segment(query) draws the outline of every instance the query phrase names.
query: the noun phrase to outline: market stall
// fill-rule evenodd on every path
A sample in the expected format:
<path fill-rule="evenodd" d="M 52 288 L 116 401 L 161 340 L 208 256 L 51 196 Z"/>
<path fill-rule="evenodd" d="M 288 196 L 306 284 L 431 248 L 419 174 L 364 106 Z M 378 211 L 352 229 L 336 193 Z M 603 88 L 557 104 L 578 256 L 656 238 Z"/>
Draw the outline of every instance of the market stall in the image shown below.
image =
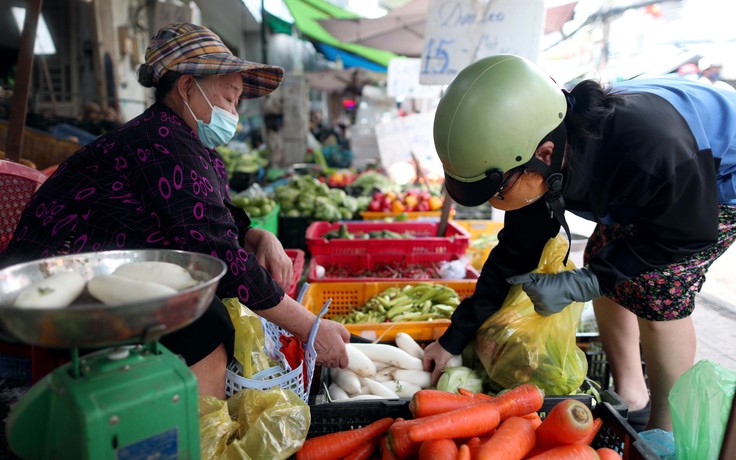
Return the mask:
<path fill-rule="evenodd" d="M 522 289 L 513 287 L 500 310 L 483 322 L 467 348 L 452 358 L 436 382 L 424 363 L 424 351 L 451 326 L 451 318 L 465 298 L 472 296 L 504 224 L 486 205 L 473 210 L 454 204 L 444 191 L 440 170 L 429 164 L 431 112 L 377 127 L 384 161 L 362 168 L 328 162 L 322 149 L 305 151 L 305 162 L 285 169 L 273 167 L 267 147 L 238 141 L 218 148 L 229 178 L 231 203 L 248 215 L 252 226 L 276 234 L 292 263 L 293 277 L 283 291 L 316 316 L 305 341 L 259 316 L 236 298 L 223 299 L 236 331 L 234 357 L 227 365 L 225 400 L 197 396 L 195 378 L 180 359 L 160 345 L 158 340 L 201 315 L 224 269 L 224 261 L 174 250 L 107 253 L 53 257 L 0 272 L 0 331 L 31 345 L 70 349 L 70 361 L 56 362 L 11 411 L 5 430 L 13 451 L 27 458 L 95 459 L 147 457 L 225 459 L 325 459 L 414 458 L 483 459 L 505 452 L 508 458 L 660 459 L 655 438 L 643 438 L 627 420 L 629 409 L 611 387 L 611 377 L 589 303 L 574 302 L 559 314 L 543 319 Z M 130 300 L 141 292 L 134 283 L 93 289 L 101 277 L 116 275 L 128 262 L 171 262 L 179 275 L 158 277 L 137 266 L 126 276 L 185 279 L 184 285 L 174 288 L 161 282 L 152 298 Z M 325 318 L 343 323 L 350 334 L 346 369 L 317 366 L 315 337 Z M 727 406 L 736 380 L 731 371 L 697 366 L 679 390 L 717 387 L 719 410 Z M 569 241 L 561 236 L 550 239 L 536 271 L 552 274 L 576 268 L 566 257 Z M 726 419 L 714 409 L 710 421 L 699 418 L 690 430 L 717 446 Z M 46 296 L 61 284 L 57 275 L 74 275 L 75 294 L 65 303 Z M 92 346 L 106 348 L 88 356 L 79 351 Z M 55 430 L 61 416 L 73 421 Z M 684 403 L 706 404 L 695 396 Z"/>

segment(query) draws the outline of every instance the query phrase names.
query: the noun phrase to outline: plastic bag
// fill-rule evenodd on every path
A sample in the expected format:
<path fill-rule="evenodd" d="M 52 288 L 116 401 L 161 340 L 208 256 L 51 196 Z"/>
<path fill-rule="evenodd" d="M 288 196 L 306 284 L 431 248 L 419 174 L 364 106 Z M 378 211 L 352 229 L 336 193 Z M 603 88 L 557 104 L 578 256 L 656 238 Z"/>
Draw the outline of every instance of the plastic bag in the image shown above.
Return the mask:
<path fill-rule="evenodd" d="M 676 458 L 718 459 L 736 387 L 736 371 L 729 369 L 709 360 L 701 360 L 679 377 L 670 391 L 669 399 L 675 442 Z"/>
<path fill-rule="evenodd" d="M 452 261 L 441 261 L 439 264 L 439 274 L 442 279 L 465 279 L 467 274 L 467 268 L 469 260 L 469 256 L 464 256 L 460 258 Z"/>
<path fill-rule="evenodd" d="M 200 398 L 200 449 L 202 458 L 213 460 L 287 459 L 298 451 L 304 443 L 311 421 L 309 406 L 292 391 L 278 388 L 267 390 L 242 390 L 226 401 L 206 396 Z"/>
<path fill-rule="evenodd" d="M 500 310 L 490 317 L 478 330 L 475 340 L 475 348 L 478 358 L 487 372 L 492 390 L 497 391 L 515 387 L 524 383 L 532 383 L 543 389 L 547 395 L 562 395 L 569 394 L 579 388 L 587 376 L 587 361 L 584 353 L 576 344 L 576 331 L 584 304 L 575 301 L 559 313 L 545 317 L 536 313 L 532 302 L 518 284 L 511 288 Z M 567 241 L 561 234 L 547 242 L 541 256 L 537 272 L 551 274 L 574 268 L 569 260 L 567 267 L 562 264 L 567 250 Z"/>
<path fill-rule="evenodd" d="M 235 297 L 222 300 L 227 308 L 235 330 L 234 357 L 243 367 L 243 376 L 249 378 L 259 372 L 276 365 L 265 352 L 265 341 L 263 328 L 260 317 L 243 305 Z"/>

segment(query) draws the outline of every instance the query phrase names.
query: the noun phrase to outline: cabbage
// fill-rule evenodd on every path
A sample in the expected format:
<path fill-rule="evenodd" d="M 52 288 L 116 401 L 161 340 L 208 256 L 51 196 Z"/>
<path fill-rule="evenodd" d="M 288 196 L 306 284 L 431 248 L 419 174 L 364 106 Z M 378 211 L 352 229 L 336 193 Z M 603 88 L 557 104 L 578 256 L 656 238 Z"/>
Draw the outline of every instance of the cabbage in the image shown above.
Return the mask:
<path fill-rule="evenodd" d="M 463 388 L 475 393 L 480 393 L 483 389 L 481 376 L 474 370 L 468 367 L 460 366 L 461 367 L 448 368 L 444 369 L 442 374 L 437 384 L 437 389 L 444 391 L 456 393 L 458 388 Z"/>

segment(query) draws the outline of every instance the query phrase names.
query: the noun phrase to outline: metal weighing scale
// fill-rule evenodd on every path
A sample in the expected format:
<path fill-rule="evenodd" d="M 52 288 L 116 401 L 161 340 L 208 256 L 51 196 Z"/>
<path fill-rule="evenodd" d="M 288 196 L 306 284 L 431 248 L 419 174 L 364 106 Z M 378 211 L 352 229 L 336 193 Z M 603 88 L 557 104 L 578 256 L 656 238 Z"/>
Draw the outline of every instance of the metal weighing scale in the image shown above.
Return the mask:
<path fill-rule="evenodd" d="M 11 448 L 18 456 L 28 459 L 81 460 L 200 459 L 198 406 L 199 398 L 196 378 L 184 361 L 158 342 L 161 336 L 188 325 L 204 313 L 214 296 L 216 287 L 227 267 L 221 260 L 202 254 L 170 250 L 136 250 L 67 255 L 16 265 L 0 271 L 0 323 L 6 334 L 17 341 L 41 347 L 71 349 L 71 362 L 58 368 L 32 386 L 13 408 L 6 422 L 6 433 Z M 66 271 L 75 271 L 88 280 L 98 275 L 109 274 L 123 263 L 154 260 L 174 263 L 186 268 L 200 283 L 171 297 L 129 304 L 105 306 L 90 298 L 67 307 L 42 309 L 13 307 L 13 300 L 25 287 L 53 274 Z M 100 349 L 81 357 L 80 349 Z"/>

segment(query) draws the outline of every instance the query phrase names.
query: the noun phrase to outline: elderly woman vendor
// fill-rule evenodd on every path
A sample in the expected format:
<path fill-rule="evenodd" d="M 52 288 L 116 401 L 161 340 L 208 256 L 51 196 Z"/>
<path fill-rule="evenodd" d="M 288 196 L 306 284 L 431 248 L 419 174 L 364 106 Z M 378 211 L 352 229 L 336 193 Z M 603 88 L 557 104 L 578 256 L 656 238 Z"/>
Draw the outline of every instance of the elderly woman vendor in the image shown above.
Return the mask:
<path fill-rule="evenodd" d="M 204 27 L 180 22 L 166 26 L 155 34 L 146 52 L 146 61 L 139 70 L 139 82 L 146 87 L 155 87 L 155 103 L 136 118 L 92 142 L 67 159 L 43 185 L 26 208 L 0 264 L 5 265 L 62 254 L 121 249 L 162 248 L 185 250 L 213 255 L 226 262 L 229 269 L 218 285 L 217 298 L 235 297 L 255 312 L 306 341 L 316 315 L 283 293 L 292 278 L 292 264 L 275 235 L 264 230 L 251 228 L 249 217 L 229 200 L 228 177 L 221 157 L 213 148 L 232 139 L 238 122 L 237 109 L 240 100 L 265 96 L 277 88 L 283 77 L 283 68 L 247 62 L 233 55 L 216 34 Z M 225 306 L 216 298 L 204 315 L 192 324 L 162 338 L 162 343 L 184 358 L 198 379 L 200 394 L 225 398 L 225 368 L 232 355 L 234 330 Z M 347 367 L 348 360 L 345 345 L 351 335 L 341 324 L 323 319 L 315 343 L 319 363 L 329 367 Z"/>

